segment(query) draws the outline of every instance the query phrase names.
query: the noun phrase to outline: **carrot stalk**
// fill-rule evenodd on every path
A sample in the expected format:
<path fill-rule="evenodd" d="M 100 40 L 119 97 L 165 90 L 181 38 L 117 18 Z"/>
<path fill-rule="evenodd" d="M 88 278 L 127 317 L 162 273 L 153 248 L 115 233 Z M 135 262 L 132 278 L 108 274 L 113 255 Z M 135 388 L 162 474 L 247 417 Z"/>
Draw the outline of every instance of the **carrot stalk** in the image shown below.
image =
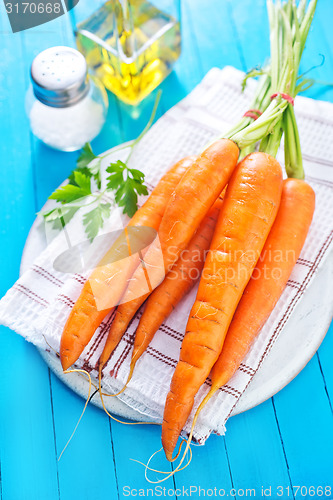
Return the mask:
<path fill-rule="evenodd" d="M 60 357 L 63 369 L 68 369 L 78 358 L 91 339 L 96 329 L 107 315 L 119 301 L 127 285 L 128 280 L 140 262 L 138 254 L 132 255 L 128 243 L 128 235 L 127 231 L 130 226 L 136 233 L 136 238 L 140 239 L 140 228 L 147 227 L 158 230 L 165 208 L 173 191 L 185 172 L 194 161 L 195 157 L 187 157 L 177 163 L 165 174 L 144 204 L 135 214 L 126 228 L 109 250 L 87 280 L 80 294 L 69 315 L 62 334 L 60 348 Z"/>
<path fill-rule="evenodd" d="M 282 187 L 282 172 L 279 163 L 272 157 L 264 153 L 251 153 L 239 163 L 230 180 L 223 205 L 215 230 L 209 253 L 206 259 L 196 299 L 191 311 L 181 349 L 180 358 L 174 373 L 166 402 L 162 427 L 162 444 L 168 460 L 172 460 L 172 454 L 180 434 L 192 409 L 195 395 L 204 382 L 222 350 L 223 342 L 233 315 L 258 259 L 276 215 L 280 200 Z"/>

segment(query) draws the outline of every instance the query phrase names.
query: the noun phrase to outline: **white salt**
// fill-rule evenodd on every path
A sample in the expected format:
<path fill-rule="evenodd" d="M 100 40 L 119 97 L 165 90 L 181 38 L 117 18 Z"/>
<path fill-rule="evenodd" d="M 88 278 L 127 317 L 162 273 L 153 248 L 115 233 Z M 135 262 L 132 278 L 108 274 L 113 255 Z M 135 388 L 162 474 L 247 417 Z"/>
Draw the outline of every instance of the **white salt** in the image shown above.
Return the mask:
<path fill-rule="evenodd" d="M 82 148 L 85 143 L 89 142 L 97 136 L 103 126 L 105 119 L 105 112 L 102 105 L 92 99 L 89 92 L 87 96 L 76 104 L 65 108 L 58 108 L 45 105 L 36 99 L 34 101 L 29 114 L 30 123 L 32 131 L 38 138 L 48 145 L 56 149 L 68 151 L 74 151 Z"/>

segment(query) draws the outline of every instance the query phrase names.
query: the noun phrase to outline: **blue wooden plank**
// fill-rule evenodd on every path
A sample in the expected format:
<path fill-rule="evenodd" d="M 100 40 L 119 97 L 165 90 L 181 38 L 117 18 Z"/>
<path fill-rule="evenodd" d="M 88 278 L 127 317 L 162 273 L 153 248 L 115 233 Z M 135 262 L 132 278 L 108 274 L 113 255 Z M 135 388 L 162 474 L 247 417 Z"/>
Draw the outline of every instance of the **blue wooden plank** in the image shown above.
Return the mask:
<path fill-rule="evenodd" d="M 54 449 L 54 439 L 47 367 L 40 361 L 35 349 L 13 333 L 2 327 L 0 337 L 0 361 L 2 368 L 1 412 L 2 416 L 0 432 L 2 491 L 5 499 L 43 499 L 46 495 L 52 500 L 58 498 L 57 470 Z M 1 40 L 2 53 L 1 62 L 1 74 L 7 76 L 0 81 L 1 111 L 3 122 L 1 142 L 2 180 L 0 187 L 0 194 L 2 202 L 2 227 L 0 235 L 2 252 L 1 267 L 1 289 L 2 295 L 18 276 L 20 257 L 26 236 L 34 217 L 35 207 L 33 173 L 31 165 L 30 143 L 27 120 L 24 109 L 25 84 L 22 66 L 17 62 L 23 59 L 19 35 L 11 35 L 8 21 L 2 13 Z"/>
<path fill-rule="evenodd" d="M 257 66 L 261 67 L 265 62 L 269 56 L 270 51 L 269 42 L 269 29 L 266 2 L 265 0 L 257 0 L 254 5 L 253 0 L 242 0 L 242 2 L 234 2 L 228 1 L 228 5 L 230 10 L 230 18 L 234 36 L 234 42 L 238 49 L 240 57 L 241 65 L 240 69 L 246 71 Z M 248 14 L 255 8 L 255 15 L 251 16 Z"/>
<path fill-rule="evenodd" d="M 198 57 L 198 53 L 196 41 L 194 35 L 192 21 L 190 15 L 191 3 L 186 0 L 181 2 L 181 27 L 182 45 L 180 57 L 174 66 L 174 70 L 160 86 L 163 93 L 162 98 L 162 109 L 165 111 L 174 105 L 187 95 L 200 81 L 204 75 L 203 69 Z"/>
<path fill-rule="evenodd" d="M 50 403 L 50 389 L 47 366 L 40 362 L 39 355 L 34 347 L 28 344 L 22 339 L 16 339 L 12 342 L 13 333 L 1 326 L 1 353 L 12 353 L 12 356 L 1 354 L 2 378 L 3 387 L 1 391 L 0 400 L 2 411 L 0 433 L 1 453 L 2 463 L 1 467 L 4 499 L 8 500 L 25 499 L 44 500 L 46 496 L 52 500 L 59 498 L 58 492 L 57 465 L 55 458 L 53 429 L 52 422 L 52 409 Z"/>
<path fill-rule="evenodd" d="M 332 449 L 333 445 L 333 435 L 331 431 L 333 423 L 333 417 L 316 357 L 314 357 L 301 373 L 285 388 L 274 397 L 274 405 L 278 419 L 289 468 L 292 485 L 317 486 L 331 486 L 333 463 Z"/>
<path fill-rule="evenodd" d="M 120 499 L 122 498 L 127 488 L 139 490 L 150 487 L 144 477 L 144 467 L 131 460 L 137 460 L 143 463 L 147 463 L 151 455 L 161 448 L 161 430 L 160 426 L 150 425 L 125 425 L 114 422 L 111 422 L 117 475 L 117 479 Z M 151 463 L 151 467 L 164 471 L 171 471 L 170 465 L 165 459 L 163 451 L 156 455 Z M 170 478 L 162 484 L 168 489 L 174 487 L 173 479 Z M 160 479 L 162 476 L 153 472 L 149 472 L 148 477 L 152 480 Z"/>
<path fill-rule="evenodd" d="M 182 489 L 190 485 L 199 486 L 203 489 L 208 489 L 216 487 L 218 490 L 222 489 L 229 491 L 234 485 L 230 473 L 230 465 L 226 447 L 225 439 L 223 437 L 211 436 L 204 446 L 192 446 L 193 457 L 190 465 L 182 471 L 178 472 L 175 478 L 176 487 Z"/>
<path fill-rule="evenodd" d="M 58 463 L 60 496 L 61 500 L 71 500 L 75 498 L 87 499 L 96 498 L 117 498 L 117 485 L 116 481 L 109 423 L 108 417 L 99 409 L 90 404 L 87 409 L 72 440 L 62 456 Z M 74 428 L 83 409 L 84 401 L 52 374 L 52 387 L 56 440 L 56 448 L 58 457 L 66 444 Z"/>
<path fill-rule="evenodd" d="M 330 21 L 333 15 L 333 4 L 328 0 L 324 0 L 318 2 L 314 19 L 309 35 L 303 58 L 301 64 L 301 72 L 304 72 L 315 66 L 322 64 L 322 54 L 324 57 L 324 64 L 318 67 L 314 67 L 307 76 L 316 80 L 333 84 L 333 52 L 332 47 L 333 39 Z M 314 98 L 333 101 L 333 86 L 316 85 L 305 92 L 305 95 Z"/>
<path fill-rule="evenodd" d="M 60 495 L 62 499 L 72 498 L 77 495 L 81 498 L 91 498 L 94 492 L 100 498 L 104 492 L 112 498 L 116 491 L 116 484 L 113 465 L 112 447 L 108 417 L 95 407 L 89 406 L 77 434 L 66 451 L 58 466 Z M 68 175 L 74 167 L 78 153 L 64 153 L 50 149 L 31 135 L 35 181 L 36 197 L 39 210 L 49 195 Z M 50 383 L 52 398 L 53 422 L 56 438 L 55 448 L 58 456 L 70 435 L 83 406 L 82 400 L 69 390 L 52 375 L 50 379 Z M 68 24 L 66 18 L 60 18 L 50 23 L 52 29 L 45 40 L 40 26 L 32 33 L 27 33 L 24 41 L 25 61 L 25 72 L 28 73 L 30 61 L 39 51 L 47 46 L 66 43 L 71 43 L 71 32 L 65 38 L 62 34 L 68 30 Z M 115 107 L 115 102 L 111 95 L 108 122 L 100 135 L 92 144 L 93 149 L 98 153 L 115 145 L 119 139 L 117 115 L 112 117 Z M 102 459 L 102 466 L 97 460 L 94 467 L 91 463 L 91 455 Z M 66 418 L 64 418 L 63 408 L 66 408 Z"/>
<path fill-rule="evenodd" d="M 268 401 L 244 413 L 231 418 L 227 423 L 226 442 L 233 480 L 236 487 L 242 489 L 255 488 L 259 494 L 259 486 L 264 486 L 265 489 L 271 486 L 273 492 L 279 484 L 289 484 L 288 470 L 284 455 L 282 444 L 279 436 L 279 432 L 271 402 Z"/>
<path fill-rule="evenodd" d="M 235 38 L 230 16 L 230 10 L 228 2 L 217 2 L 213 1 L 205 2 L 204 8 L 201 0 L 194 0 L 189 3 L 188 15 L 189 21 L 193 28 L 194 40 L 192 36 L 191 42 L 195 44 L 202 70 L 204 74 L 210 69 L 215 66 L 220 68 L 226 65 L 232 65 L 242 70 L 243 66 L 239 49 L 235 43 Z"/>
<path fill-rule="evenodd" d="M 295 389 L 297 400 L 290 404 L 290 396 L 285 396 L 283 392 L 275 398 L 275 407 L 266 404 L 229 422 L 226 440 L 227 456 L 223 438 L 212 437 L 204 448 L 194 448 L 194 458 L 190 469 L 176 475 L 176 486 L 188 485 L 194 482 L 203 486 L 247 487 L 260 481 L 275 484 L 281 479 L 284 486 L 288 484 L 282 445 L 276 437 L 280 430 L 293 484 L 304 479 L 301 468 L 316 481 L 327 475 L 330 460 L 326 468 L 321 466 L 332 443 L 322 444 L 330 430 L 329 406 L 320 366 L 315 364 L 309 376 L 300 375 L 296 380 L 300 387 Z M 49 437 L 53 430 L 50 415 L 52 411 L 46 367 L 36 355 L 34 349 L 6 330 L 0 341 L 7 342 L 0 352 L 6 354 L 3 364 L 5 374 L 11 374 L 2 382 L 7 389 L 0 407 L 6 407 L 10 400 L 12 412 L 18 412 L 22 406 L 11 401 L 11 386 L 18 386 L 27 391 L 33 385 L 38 388 L 32 400 L 24 399 L 26 417 L 35 423 L 16 422 L 18 439 L 1 441 L 1 473 L 3 484 L 4 498 L 58 498 L 54 443 Z M 147 457 L 160 446 L 160 432 L 158 428 L 125 427 L 112 423 L 111 434 L 107 419 L 99 410 L 89 408 L 72 443 L 59 463 L 59 473 L 61 498 L 112 498 L 122 497 L 122 486 L 147 487 L 140 466 L 128 461 L 130 456 L 146 461 Z M 245 0 L 221 6 L 211 0 L 203 7 L 196 1 L 182 3 L 185 14 L 183 28 L 183 56 L 176 65 L 175 72 L 161 85 L 165 90 L 161 105 L 164 111 L 191 90 L 211 66 L 231 63 L 240 68 L 255 65 L 258 49 L 264 53 L 266 46 L 261 44 L 260 17 L 252 16 L 251 26 L 246 26 L 246 17 L 250 8 Z M 0 67 L 11 79 L 11 94 L 6 103 L 7 127 L 12 130 L 5 136 L 5 164 L 8 165 L 0 192 L 9 219 L 4 219 L 0 239 L 4 239 L 2 284 L 4 289 L 11 285 L 18 271 L 19 256 L 35 209 L 32 187 L 33 179 L 30 163 L 31 156 L 26 121 L 22 107 L 24 88 L 21 72 L 2 57 Z M 76 155 L 53 152 L 33 140 L 38 209 L 49 194 L 65 177 L 72 168 Z M 58 453 L 69 436 L 84 403 L 51 376 Z M 97 153 L 126 138 L 133 138 L 144 123 L 143 112 L 133 125 L 124 108 L 117 107 L 114 101 L 110 108 L 108 125 L 94 143 Z M 315 24 L 309 40 L 315 35 L 312 48 L 305 54 L 310 64 L 323 45 L 328 55 L 332 38 L 329 23 L 331 4 L 328 0 L 320 0 L 320 22 Z M 30 50 L 34 43 L 36 52 L 46 41 L 51 46 L 60 33 L 50 25 L 32 41 L 32 29 L 24 35 L 27 46 L 25 56 L 14 45 L 11 49 L 17 66 L 29 63 Z M 332 389 L 332 373 L 330 355 L 332 348 L 330 335 L 318 352 L 328 394 Z M 16 477 L 16 456 L 11 455 L 13 443 L 19 451 L 23 468 L 21 486 L 10 480 Z M 306 387 L 313 387 L 319 390 L 311 402 L 318 409 L 311 409 L 309 416 L 305 396 Z M 328 80 L 332 59 L 327 55 L 325 67 L 315 70 L 316 77 Z M 14 353 L 19 365 L 17 376 L 9 372 L 9 353 Z M 62 41 L 69 44 L 70 36 L 67 27 L 60 21 Z M 32 484 L 31 478 L 44 464 L 47 468 L 43 476 Z M 307 436 L 312 420 L 321 422 L 313 435 Z M 27 372 L 32 375 L 27 386 L 22 381 Z M 234 484 L 230 480 L 227 457 L 229 458 Z M 6 430 L 13 428 L 9 418 L 5 418 Z M 234 24 L 228 25 L 226 20 L 231 11 Z M 115 476 L 113 458 L 119 478 L 118 490 Z M 14 134 L 17 124 L 21 122 L 20 134 Z M 304 427 L 298 429 L 299 422 L 305 419 Z M 122 120 L 123 134 L 119 127 L 119 116 Z M 19 229 L 18 234 L 12 232 L 12 225 Z M 46 421 L 39 432 L 41 418 Z M 323 97 L 332 99 L 329 90 Z M 256 479 L 248 482 L 250 473 Z M 227 42 L 228 37 L 233 43 L 232 48 Z M 279 427 L 274 417 L 274 409 L 277 416 Z M 258 29 L 252 32 L 253 22 Z M 40 435 L 34 438 L 37 427 Z M 48 491 L 43 490 L 48 481 Z M 26 444 L 22 451 L 23 437 Z M 19 202 L 13 203 L 20 195 Z M 10 243 L 5 240 L 10 235 Z"/>
<path fill-rule="evenodd" d="M 332 462 L 329 452 L 332 441 L 332 433 L 323 429 L 330 429 L 332 424 L 332 406 L 330 393 L 332 398 L 332 373 L 331 364 L 327 359 L 332 351 L 332 335 L 328 335 L 317 355 L 293 382 L 274 398 L 274 407 L 279 425 L 288 463 L 292 485 L 330 485 Z M 323 66 L 312 70 L 308 76 L 322 81 L 333 81 L 332 54 L 331 44 L 332 40 L 331 29 L 327 20 L 333 6 L 331 2 L 324 0 L 318 4 L 312 28 L 310 32 L 301 67 L 305 71 L 320 61 L 320 53 L 325 54 L 326 61 Z M 305 95 L 329 100 L 333 100 L 333 93 L 331 89 L 316 87 L 306 91 Z"/>

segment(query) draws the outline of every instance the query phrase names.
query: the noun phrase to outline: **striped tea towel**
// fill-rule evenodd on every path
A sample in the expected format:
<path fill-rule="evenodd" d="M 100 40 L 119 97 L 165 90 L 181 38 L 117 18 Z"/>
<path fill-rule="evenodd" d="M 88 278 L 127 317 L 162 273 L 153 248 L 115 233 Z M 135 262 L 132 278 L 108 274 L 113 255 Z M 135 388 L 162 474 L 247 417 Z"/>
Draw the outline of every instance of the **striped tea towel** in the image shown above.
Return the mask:
<path fill-rule="evenodd" d="M 333 222 L 333 104 L 297 97 L 295 106 L 300 132 L 307 179 L 316 192 L 316 208 L 313 222 L 305 246 L 284 292 L 257 340 L 238 371 L 229 383 L 214 396 L 199 417 L 195 437 L 202 444 L 212 431 L 223 435 L 226 421 L 278 336 L 288 325 L 288 320 L 309 284 L 332 250 Z M 149 188 L 154 187 L 163 173 L 176 161 L 185 155 L 194 154 L 219 133 L 235 122 L 248 108 L 254 85 L 251 81 L 245 93 L 241 93 L 242 72 L 227 66 L 224 70 L 212 69 L 190 95 L 170 110 L 155 124 L 137 147 L 131 159 L 131 165 L 144 171 Z M 40 348 L 48 350 L 48 343 L 57 351 L 63 326 L 87 276 L 85 272 L 67 273 L 55 268 L 55 260 L 66 244 L 66 234 L 57 235 L 0 302 L 0 321 Z M 137 365 L 135 374 L 127 390 L 118 397 L 130 407 L 157 421 L 162 421 L 164 404 L 173 372 L 177 362 L 188 315 L 197 293 L 195 288 L 182 302 L 162 326 Z M 122 387 L 127 377 L 134 335 L 141 313 L 140 309 L 104 370 L 103 385 L 104 390 L 114 393 Z M 112 319 L 109 315 L 102 323 L 75 366 L 91 371 L 92 376 L 97 377 L 96 366 Z M 67 229 L 73 243 L 82 240 L 83 235 L 78 216 L 73 219 Z M 104 232 L 122 228 L 125 220 L 115 208 Z M 99 257 L 107 248 L 96 241 L 94 249 L 95 256 Z M 199 392 L 197 401 L 201 400 L 208 387 L 206 383 Z"/>

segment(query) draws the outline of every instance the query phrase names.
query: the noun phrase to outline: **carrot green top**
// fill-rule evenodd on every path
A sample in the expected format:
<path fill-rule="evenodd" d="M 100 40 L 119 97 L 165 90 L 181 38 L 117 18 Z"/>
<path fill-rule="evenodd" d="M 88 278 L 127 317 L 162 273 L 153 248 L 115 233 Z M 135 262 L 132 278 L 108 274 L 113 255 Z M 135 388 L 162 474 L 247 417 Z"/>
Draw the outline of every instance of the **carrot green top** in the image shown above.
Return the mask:
<path fill-rule="evenodd" d="M 285 167 L 289 177 L 304 178 L 300 143 L 293 105 L 294 97 L 307 86 L 311 85 L 311 81 L 298 76 L 300 62 L 317 4 L 317 0 L 311 0 L 306 9 L 306 0 L 302 0 L 297 8 L 294 0 L 288 0 L 283 4 L 269 0 L 267 4 L 270 24 L 270 42 L 271 56 L 270 63 L 261 72 L 263 76 L 251 107 L 258 108 L 264 112 L 255 120 L 249 123 L 249 119 L 245 116 L 223 136 L 234 141 L 241 150 L 251 147 L 260 140 L 260 150 L 276 156 L 283 132 L 285 136 Z M 257 70 L 251 74 L 261 74 Z"/>

